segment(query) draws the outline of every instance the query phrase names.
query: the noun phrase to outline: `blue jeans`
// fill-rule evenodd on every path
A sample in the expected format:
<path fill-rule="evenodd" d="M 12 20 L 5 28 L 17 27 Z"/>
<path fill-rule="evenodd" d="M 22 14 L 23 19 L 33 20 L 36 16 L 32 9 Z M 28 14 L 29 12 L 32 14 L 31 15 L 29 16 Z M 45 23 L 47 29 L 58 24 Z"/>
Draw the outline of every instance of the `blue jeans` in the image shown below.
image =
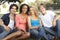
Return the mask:
<path fill-rule="evenodd" d="M 18 30 L 13 30 L 9 29 L 11 30 L 7 32 L 1 25 L 0 27 L 0 31 L 1 29 L 0 36 L 0 40 L 1 40 L 5 37 L 12 33 L 17 31 Z"/>
<path fill-rule="evenodd" d="M 1 40 L 5 37 L 11 32 L 9 31 L 8 33 L 1 25 L 0 27 L 1 30 L 0 35 L 0 40 Z"/>
<path fill-rule="evenodd" d="M 48 40 L 48 39 L 43 28 L 44 27 L 39 27 L 38 30 L 34 29 L 31 29 L 30 32 L 32 36 L 38 38 L 40 40 L 41 40 L 42 37 L 44 37 Z"/>
<path fill-rule="evenodd" d="M 52 35 L 55 36 L 60 37 L 60 20 L 57 20 L 56 23 L 56 27 L 54 29 L 53 27 L 49 28 L 45 28 L 46 32 L 47 31 L 50 36 Z"/>
<path fill-rule="evenodd" d="M 57 36 L 60 37 L 60 20 L 57 20 L 56 24 L 57 30 Z"/>
<path fill-rule="evenodd" d="M 30 31 L 31 37 L 35 37 L 38 38 L 38 32 L 39 34 L 38 30 L 32 29 Z"/>
<path fill-rule="evenodd" d="M 52 40 L 52 37 L 55 36 L 56 36 L 56 32 L 53 30 L 56 28 L 50 27 L 52 28 L 44 27 L 47 37 L 49 40 Z"/>
<path fill-rule="evenodd" d="M 43 27 L 41 27 L 37 30 L 39 30 L 39 34 L 38 35 L 40 39 L 41 40 L 42 36 L 43 37 L 47 40 L 49 40 Z"/>

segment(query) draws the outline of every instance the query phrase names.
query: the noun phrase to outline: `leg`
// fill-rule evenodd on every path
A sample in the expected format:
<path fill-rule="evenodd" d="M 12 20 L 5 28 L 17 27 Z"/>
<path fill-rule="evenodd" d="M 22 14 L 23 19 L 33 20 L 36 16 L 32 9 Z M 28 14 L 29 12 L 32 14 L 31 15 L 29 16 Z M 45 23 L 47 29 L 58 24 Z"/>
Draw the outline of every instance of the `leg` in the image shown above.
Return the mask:
<path fill-rule="evenodd" d="M 51 40 L 52 40 L 53 37 L 56 36 L 56 32 L 54 31 L 53 27 L 49 28 L 45 28 L 47 35 L 48 39 Z"/>
<path fill-rule="evenodd" d="M 60 20 L 57 20 L 56 22 L 57 32 L 57 36 L 60 37 Z"/>
<path fill-rule="evenodd" d="M 30 30 L 31 36 L 38 38 L 38 32 L 39 34 L 38 30 L 32 29 Z"/>
<path fill-rule="evenodd" d="M 10 33 L 11 32 L 3 31 L 0 35 L 0 39 L 2 39 Z"/>
<path fill-rule="evenodd" d="M 56 32 L 54 31 L 50 28 L 45 28 L 46 32 L 54 36 L 56 35 Z"/>
<path fill-rule="evenodd" d="M 21 37 L 15 38 L 17 39 L 21 39 L 19 40 L 24 39 L 25 39 L 30 37 L 30 33 L 28 32 L 24 33 Z"/>
<path fill-rule="evenodd" d="M 11 38 L 15 36 L 21 35 L 24 34 L 20 31 L 16 31 L 18 32 L 15 32 L 9 35 L 2 40 L 6 40 Z"/>
<path fill-rule="evenodd" d="M 41 37 L 43 37 L 47 40 L 49 40 L 43 27 L 39 27 L 38 32 L 39 30 L 39 35 L 38 33 L 40 40 L 41 40 Z"/>
<path fill-rule="evenodd" d="M 0 24 L 0 32 L 1 34 L 4 30 L 4 29 Z"/>

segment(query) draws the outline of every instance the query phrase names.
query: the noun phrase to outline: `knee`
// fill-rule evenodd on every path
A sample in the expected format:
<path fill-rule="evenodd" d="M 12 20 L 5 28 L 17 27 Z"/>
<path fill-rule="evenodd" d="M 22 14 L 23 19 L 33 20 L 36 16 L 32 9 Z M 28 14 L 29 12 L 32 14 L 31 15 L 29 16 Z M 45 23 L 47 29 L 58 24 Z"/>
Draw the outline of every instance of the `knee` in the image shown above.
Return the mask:
<path fill-rule="evenodd" d="M 3 39 L 1 40 L 5 40 L 7 39 Z"/>
<path fill-rule="evenodd" d="M 28 38 L 30 35 L 30 33 L 27 33 Z"/>

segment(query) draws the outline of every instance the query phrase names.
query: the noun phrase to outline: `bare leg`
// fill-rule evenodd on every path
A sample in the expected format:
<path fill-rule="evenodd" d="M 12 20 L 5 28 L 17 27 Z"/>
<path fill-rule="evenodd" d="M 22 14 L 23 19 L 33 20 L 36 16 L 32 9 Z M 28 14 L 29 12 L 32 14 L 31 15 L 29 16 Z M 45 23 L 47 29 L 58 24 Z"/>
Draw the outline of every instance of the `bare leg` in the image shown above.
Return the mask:
<path fill-rule="evenodd" d="M 29 32 L 25 32 L 27 33 L 24 33 L 21 37 L 15 38 L 19 40 L 20 38 L 20 40 L 25 39 L 30 37 L 30 33 Z"/>
<path fill-rule="evenodd" d="M 15 32 L 9 35 L 2 40 L 6 40 L 16 36 L 21 35 L 24 33 L 20 31 L 16 31 L 18 32 Z"/>

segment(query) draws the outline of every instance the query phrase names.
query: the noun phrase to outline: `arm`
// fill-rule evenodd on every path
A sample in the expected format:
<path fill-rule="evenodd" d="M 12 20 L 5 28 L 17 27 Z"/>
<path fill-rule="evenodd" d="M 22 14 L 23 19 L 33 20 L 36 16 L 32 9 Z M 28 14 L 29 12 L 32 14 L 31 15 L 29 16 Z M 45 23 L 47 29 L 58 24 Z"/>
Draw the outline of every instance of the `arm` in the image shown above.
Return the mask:
<path fill-rule="evenodd" d="M 16 15 L 15 19 L 16 25 L 16 27 L 19 31 L 19 19 L 18 15 Z"/>
<path fill-rule="evenodd" d="M 6 31 L 10 31 L 10 28 L 8 26 L 4 25 L 4 21 L 3 23 L 2 19 L 0 19 L 0 24 Z"/>
<path fill-rule="evenodd" d="M 42 28 L 42 21 L 40 17 L 40 25 Z"/>
<path fill-rule="evenodd" d="M 28 17 L 28 25 L 29 29 L 37 29 L 39 27 L 33 27 L 31 26 L 30 17 Z"/>
<path fill-rule="evenodd" d="M 5 19 L 6 21 L 7 15 L 5 14 L 1 17 L 0 21 L 0 25 L 5 28 L 6 26 L 4 23 Z"/>
<path fill-rule="evenodd" d="M 60 18 L 58 17 L 60 16 L 56 15 L 55 14 L 52 24 L 55 28 L 56 25 L 56 21 Z"/>

